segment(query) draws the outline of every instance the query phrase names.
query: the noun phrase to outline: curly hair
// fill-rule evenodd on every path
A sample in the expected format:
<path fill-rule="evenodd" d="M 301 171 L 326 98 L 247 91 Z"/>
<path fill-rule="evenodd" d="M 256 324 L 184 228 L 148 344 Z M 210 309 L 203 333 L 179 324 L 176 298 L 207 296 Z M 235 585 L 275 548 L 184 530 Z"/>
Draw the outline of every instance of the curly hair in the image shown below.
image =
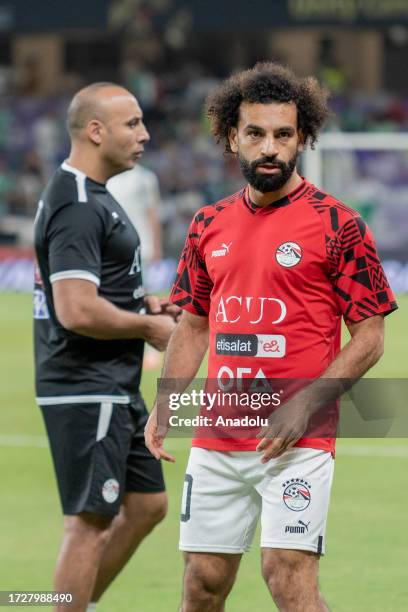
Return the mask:
<path fill-rule="evenodd" d="M 251 69 L 236 73 L 221 83 L 219 87 L 207 97 L 205 105 L 205 112 L 211 123 L 211 130 L 217 142 L 224 142 L 226 152 L 231 153 L 229 138 L 230 129 L 237 126 L 240 106 L 243 101 L 266 104 L 273 102 L 295 102 L 298 113 L 298 127 L 303 133 L 305 144 L 309 143 L 313 150 L 320 129 L 329 115 L 328 100 L 329 94 L 327 90 L 321 87 L 314 77 L 299 78 L 288 68 L 274 62 L 259 62 Z"/>

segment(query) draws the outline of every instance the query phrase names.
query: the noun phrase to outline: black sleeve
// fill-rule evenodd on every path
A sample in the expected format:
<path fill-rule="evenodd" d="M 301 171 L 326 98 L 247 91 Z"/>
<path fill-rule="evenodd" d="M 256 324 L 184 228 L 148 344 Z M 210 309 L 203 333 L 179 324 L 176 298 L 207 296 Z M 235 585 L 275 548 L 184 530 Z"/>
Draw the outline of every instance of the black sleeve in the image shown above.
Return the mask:
<path fill-rule="evenodd" d="M 104 221 L 99 211 L 93 206 L 86 203 L 72 203 L 60 209 L 52 218 L 47 229 L 49 252 L 50 282 L 67 278 L 77 278 L 91 281 L 99 285 L 101 270 L 101 252 L 106 233 Z"/>

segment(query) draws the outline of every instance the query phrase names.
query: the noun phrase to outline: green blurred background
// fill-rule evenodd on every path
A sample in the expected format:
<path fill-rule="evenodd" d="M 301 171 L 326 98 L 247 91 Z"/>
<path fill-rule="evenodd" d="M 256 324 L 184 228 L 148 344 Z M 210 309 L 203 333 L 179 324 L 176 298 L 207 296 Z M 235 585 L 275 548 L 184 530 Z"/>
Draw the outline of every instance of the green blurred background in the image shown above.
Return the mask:
<path fill-rule="evenodd" d="M 408 463 L 408 445 L 405 439 L 352 439 L 339 441 L 334 485 L 328 526 L 327 553 L 321 563 L 321 584 L 331 609 L 337 612 L 406 612 L 408 599 L 406 521 L 408 502 L 407 473 Z M 62 532 L 62 519 L 54 476 L 40 411 L 34 403 L 31 327 L 31 296 L 7 293 L 0 298 L 0 369 L 2 373 L 0 427 L 1 500 L 0 509 L 1 540 L 0 549 L 0 590 L 47 590 L 52 588 L 52 574 Z M 169 439 L 167 445 L 178 459 L 175 465 L 164 465 L 170 503 L 169 515 L 145 542 L 98 606 L 98 612 L 133 610 L 144 612 L 175 612 L 179 601 L 182 576 L 182 559 L 178 549 L 178 516 L 189 441 L 184 439 Z M 227 609 L 233 612 L 265 612 L 274 608 L 261 577 L 259 541 L 256 537 L 252 550 L 243 559 L 236 586 L 228 601 Z M 370 374 L 379 377 L 404 377 L 406 373 L 406 339 L 408 335 L 408 296 L 399 296 L 400 309 L 386 320 L 386 348 L 384 357 Z M 148 404 L 152 402 L 158 371 L 144 373 L 143 392 Z"/>

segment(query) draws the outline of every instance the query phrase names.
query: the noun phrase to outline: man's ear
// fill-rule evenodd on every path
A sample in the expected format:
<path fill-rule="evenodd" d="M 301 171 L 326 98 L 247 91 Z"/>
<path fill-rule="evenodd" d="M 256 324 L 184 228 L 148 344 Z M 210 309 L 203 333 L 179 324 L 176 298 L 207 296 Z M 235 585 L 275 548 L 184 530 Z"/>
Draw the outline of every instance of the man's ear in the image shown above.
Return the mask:
<path fill-rule="evenodd" d="M 100 145 L 102 141 L 102 134 L 103 126 L 101 122 L 95 119 L 89 122 L 86 127 L 86 133 L 89 139 L 96 145 Z"/>
<path fill-rule="evenodd" d="M 238 153 L 238 131 L 236 127 L 231 127 L 229 131 L 228 137 L 230 146 L 232 152 L 236 154 Z"/>

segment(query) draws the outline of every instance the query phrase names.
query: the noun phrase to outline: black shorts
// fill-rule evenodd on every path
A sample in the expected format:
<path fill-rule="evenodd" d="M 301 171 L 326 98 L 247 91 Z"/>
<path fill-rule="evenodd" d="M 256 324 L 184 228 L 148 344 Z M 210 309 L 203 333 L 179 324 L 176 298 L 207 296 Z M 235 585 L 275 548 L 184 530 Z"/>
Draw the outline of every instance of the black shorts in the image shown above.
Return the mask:
<path fill-rule="evenodd" d="M 54 405 L 41 406 L 49 439 L 58 485 L 60 497 L 64 514 L 69 515 L 85 512 L 112 516 L 118 513 L 125 492 L 155 493 L 165 491 L 161 463 L 153 457 L 144 444 L 144 427 L 148 418 L 148 414 L 142 398 L 131 404 L 118 404 L 110 402 Z"/>

